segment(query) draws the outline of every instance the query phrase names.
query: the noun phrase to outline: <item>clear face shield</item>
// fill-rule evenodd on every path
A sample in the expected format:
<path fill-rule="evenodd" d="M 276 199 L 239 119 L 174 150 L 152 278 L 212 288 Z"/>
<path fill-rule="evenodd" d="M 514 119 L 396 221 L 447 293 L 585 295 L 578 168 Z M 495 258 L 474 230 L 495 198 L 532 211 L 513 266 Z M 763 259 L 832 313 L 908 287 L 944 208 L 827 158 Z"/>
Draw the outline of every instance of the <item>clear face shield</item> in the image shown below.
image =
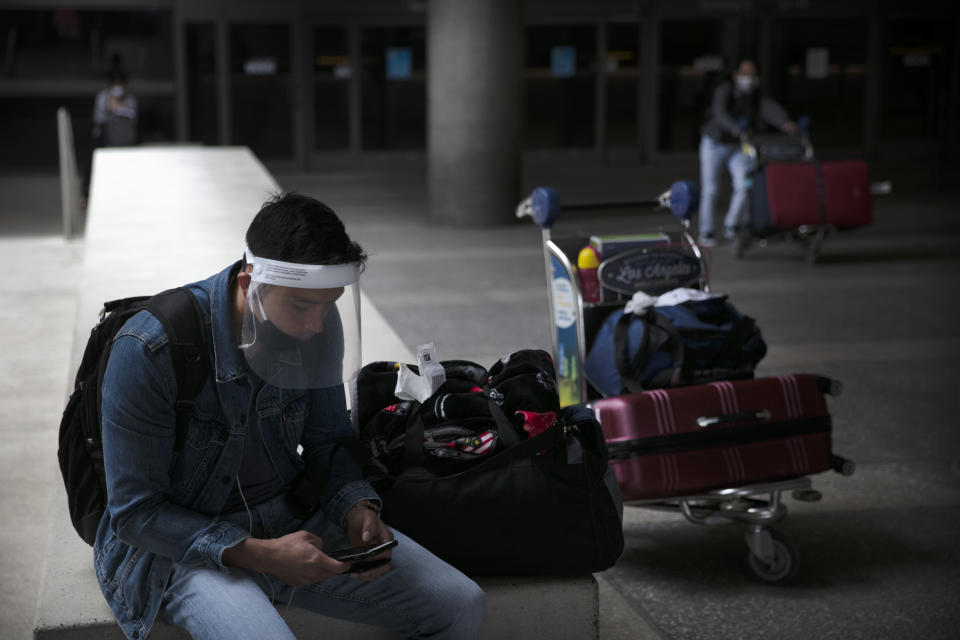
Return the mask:
<path fill-rule="evenodd" d="M 360 327 L 359 268 L 358 264 L 316 265 L 291 263 L 255 257 L 247 248 L 246 261 L 254 266 L 244 306 L 239 347 L 252 371 L 267 384 L 288 389 L 312 389 L 333 387 L 348 382 L 357 376 L 360 368 Z"/>

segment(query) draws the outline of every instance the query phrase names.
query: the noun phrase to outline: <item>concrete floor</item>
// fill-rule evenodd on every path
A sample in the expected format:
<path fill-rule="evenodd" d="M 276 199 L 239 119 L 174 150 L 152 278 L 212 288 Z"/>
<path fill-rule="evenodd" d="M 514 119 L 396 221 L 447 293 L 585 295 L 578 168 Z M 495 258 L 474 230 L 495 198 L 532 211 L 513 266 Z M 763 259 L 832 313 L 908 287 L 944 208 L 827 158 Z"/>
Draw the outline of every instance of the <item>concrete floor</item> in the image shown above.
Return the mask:
<path fill-rule="evenodd" d="M 953 638 L 960 619 L 960 554 L 954 541 L 960 531 L 960 411 L 956 285 L 960 224 L 954 203 L 959 190 L 937 170 L 884 167 L 874 177 L 893 179 L 895 194 L 875 202 L 875 225 L 827 239 L 820 265 L 807 266 L 795 244 L 772 244 L 736 262 L 721 247 L 712 253 L 712 284 L 759 322 L 770 349 L 758 375 L 808 371 L 842 379 L 846 393 L 831 401 L 836 451 L 857 461 L 858 473 L 849 479 L 830 473 L 813 478 L 825 499 L 818 503 L 787 502 L 791 513 L 779 528 L 790 534 L 803 553 L 803 571 L 796 586 L 774 588 L 755 583 L 741 568 L 746 549 L 736 527 L 699 528 L 674 515 L 628 507 L 626 521 L 627 549 L 617 566 L 601 575 L 601 630 L 603 638 Z M 539 232 L 531 223 L 462 230 L 426 224 L 422 163 L 275 175 L 281 186 L 320 197 L 340 212 L 353 236 L 372 254 L 363 288 L 409 347 L 435 340 L 442 358 L 471 359 L 488 366 L 504 352 L 549 345 L 547 301 Z M 55 178 L 0 178 L 0 247 L 8 268 L 0 289 L 6 303 L 0 312 L 0 380 L 0 428 L 7 441 L 0 451 L 0 637 L 29 638 L 47 528 L 49 496 L 59 477 L 55 460 L 57 423 L 71 374 L 66 369 L 71 346 L 76 274 L 83 243 L 58 240 L 59 204 Z M 655 167 L 602 167 L 579 158 L 528 163 L 524 185 L 554 184 L 566 200 L 647 199 L 678 178 L 696 177 L 696 165 L 688 159 Z"/>
<path fill-rule="evenodd" d="M 752 250 L 739 262 L 722 247 L 712 251 L 712 285 L 760 323 L 770 350 L 757 375 L 812 371 L 843 381 L 846 392 L 830 402 L 835 421 L 835 450 L 859 463 L 857 474 L 847 479 L 828 472 L 814 478 L 814 486 L 825 493 L 822 503 L 787 502 L 791 513 L 780 526 L 801 548 L 803 568 L 798 584 L 781 588 L 759 585 L 743 570 L 746 548 L 738 527 L 699 528 L 678 516 L 629 507 L 626 522 L 627 549 L 617 566 L 601 575 L 663 638 L 949 638 L 960 621 L 960 555 L 954 542 L 960 530 L 960 402 L 958 396 L 960 341 L 956 279 L 960 265 L 960 220 L 955 216 L 957 189 L 949 183 L 949 168 L 875 166 L 874 179 L 892 179 L 895 193 L 875 201 L 875 225 L 828 238 L 817 266 L 806 265 L 799 245 L 783 242 Z M 431 226 L 424 219 L 425 199 L 418 180 L 397 181 L 396 175 L 328 173 L 278 176 L 280 184 L 328 200 L 373 255 L 365 288 L 407 344 L 436 341 L 442 357 L 471 359 L 486 365 L 516 348 L 549 345 L 547 293 L 538 231 L 532 224 L 470 229 Z M 574 160 L 527 164 L 525 186 L 554 185 L 566 202 L 650 198 L 675 179 L 696 177 L 694 162 L 645 167 L 601 167 Z"/>
<path fill-rule="evenodd" d="M 55 234 L 60 230 L 59 195 L 55 179 L 33 177 L 12 179 L 0 178 L 2 221 L 0 225 L 0 255 L 6 267 L 0 286 L 0 354 L 0 434 L 4 444 L 0 448 L 0 633 L 0 637 L 16 640 L 31 637 L 48 529 L 54 482 L 60 479 L 56 455 L 57 431 L 68 384 L 72 383 L 68 367 L 72 343 L 79 266 L 83 247 L 82 242 L 67 242 Z M 30 198 L 19 197 L 29 191 Z"/>

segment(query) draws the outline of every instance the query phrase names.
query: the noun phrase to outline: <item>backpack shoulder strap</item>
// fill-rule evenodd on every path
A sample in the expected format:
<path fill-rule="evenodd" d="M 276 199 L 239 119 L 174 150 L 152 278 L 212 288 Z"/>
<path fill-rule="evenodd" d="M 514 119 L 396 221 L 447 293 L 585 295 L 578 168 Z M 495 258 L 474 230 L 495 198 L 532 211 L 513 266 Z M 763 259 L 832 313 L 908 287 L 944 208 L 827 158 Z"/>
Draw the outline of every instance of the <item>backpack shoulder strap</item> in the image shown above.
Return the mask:
<path fill-rule="evenodd" d="M 144 308 L 152 313 L 162 324 L 168 338 L 177 386 L 175 451 L 181 451 L 185 441 L 188 418 L 193 409 L 195 398 L 202 388 L 208 374 L 208 360 L 203 325 L 203 315 L 196 297 L 184 286 L 158 293 L 145 303 Z"/>

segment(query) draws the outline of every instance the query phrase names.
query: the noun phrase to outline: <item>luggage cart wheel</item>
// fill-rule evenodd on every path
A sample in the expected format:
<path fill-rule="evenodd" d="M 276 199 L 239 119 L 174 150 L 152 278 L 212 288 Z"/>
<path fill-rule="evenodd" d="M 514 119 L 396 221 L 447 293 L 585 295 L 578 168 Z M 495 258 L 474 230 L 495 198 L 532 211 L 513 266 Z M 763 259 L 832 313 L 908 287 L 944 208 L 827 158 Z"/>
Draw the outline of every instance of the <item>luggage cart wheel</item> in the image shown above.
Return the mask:
<path fill-rule="evenodd" d="M 746 533 L 746 538 L 749 551 L 747 557 L 748 568 L 755 577 L 769 584 L 787 584 L 795 579 L 799 571 L 799 550 L 789 537 L 777 530 L 760 527 L 752 527 Z"/>
<path fill-rule="evenodd" d="M 822 492 L 812 489 L 794 489 L 791 496 L 796 500 L 804 502 L 816 502 L 822 499 Z"/>
<path fill-rule="evenodd" d="M 841 395 L 843 391 L 843 384 L 838 380 L 831 380 L 829 385 L 828 394 L 834 397 Z"/>

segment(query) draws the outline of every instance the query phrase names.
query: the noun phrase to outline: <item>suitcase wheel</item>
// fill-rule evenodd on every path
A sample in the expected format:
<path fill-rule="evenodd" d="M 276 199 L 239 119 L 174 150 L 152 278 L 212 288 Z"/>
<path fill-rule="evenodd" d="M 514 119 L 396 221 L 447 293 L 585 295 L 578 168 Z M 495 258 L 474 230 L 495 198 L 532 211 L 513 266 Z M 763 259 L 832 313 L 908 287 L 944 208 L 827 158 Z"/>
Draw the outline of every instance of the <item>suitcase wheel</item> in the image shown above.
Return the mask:
<path fill-rule="evenodd" d="M 799 550 L 789 537 L 777 530 L 760 527 L 748 529 L 746 536 L 749 551 L 747 555 L 747 564 L 750 571 L 755 577 L 766 583 L 778 585 L 792 582 L 799 573 Z"/>

